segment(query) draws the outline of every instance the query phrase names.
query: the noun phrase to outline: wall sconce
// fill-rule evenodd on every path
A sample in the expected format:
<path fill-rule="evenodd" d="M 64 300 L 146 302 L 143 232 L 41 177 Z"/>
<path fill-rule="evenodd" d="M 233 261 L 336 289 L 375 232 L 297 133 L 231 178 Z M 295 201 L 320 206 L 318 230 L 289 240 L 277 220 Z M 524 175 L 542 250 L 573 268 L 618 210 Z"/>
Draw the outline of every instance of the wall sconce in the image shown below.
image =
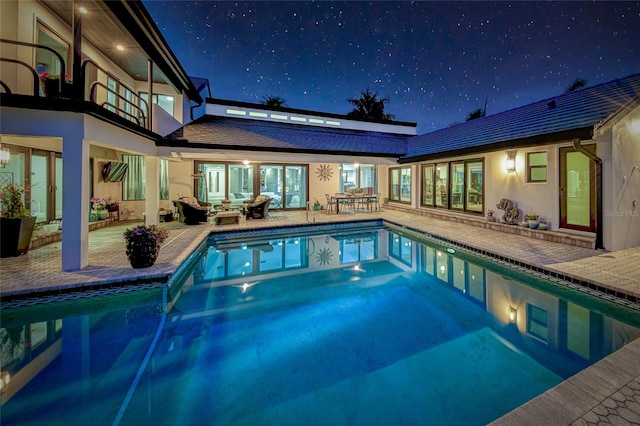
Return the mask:
<path fill-rule="evenodd" d="M 516 151 L 517 150 L 507 151 L 506 168 L 507 173 L 512 173 L 516 171 Z"/>
<path fill-rule="evenodd" d="M 1 373 L 0 378 L 0 393 L 4 393 L 8 390 L 11 377 L 10 378 L 10 373 L 5 371 Z"/>
<path fill-rule="evenodd" d="M 512 307 L 509 307 L 507 313 L 508 311 L 508 315 L 509 323 L 511 324 L 515 324 L 517 319 L 517 309 Z"/>
<path fill-rule="evenodd" d="M 4 168 L 9 162 L 10 160 L 10 151 L 5 147 L 0 145 L 0 167 Z"/>

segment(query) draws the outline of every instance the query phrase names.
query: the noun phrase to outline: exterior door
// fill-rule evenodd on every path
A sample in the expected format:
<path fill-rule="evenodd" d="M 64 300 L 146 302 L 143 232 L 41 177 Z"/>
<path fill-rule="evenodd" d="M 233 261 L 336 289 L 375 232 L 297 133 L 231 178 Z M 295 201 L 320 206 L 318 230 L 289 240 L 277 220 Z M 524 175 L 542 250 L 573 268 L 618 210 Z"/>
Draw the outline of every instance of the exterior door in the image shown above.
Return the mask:
<path fill-rule="evenodd" d="M 62 158 L 59 153 L 40 151 L 34 150 L 31 156 L 31 182 L 32 186 L 31 191 L 31 214 L 37 218 L 37 222 L 45 222 L 56 219 L 62 219 Z"/>
<path fill-rule="evenodd" d="M 588 157 L 571 147 L 560 148 L 560 193 L 561 227 L 565 228 L 592 232 L 596 232 L 596 223 L 595 164 Z M 584 146 L 589 151 L 595 153 L 595 144 Z"/>

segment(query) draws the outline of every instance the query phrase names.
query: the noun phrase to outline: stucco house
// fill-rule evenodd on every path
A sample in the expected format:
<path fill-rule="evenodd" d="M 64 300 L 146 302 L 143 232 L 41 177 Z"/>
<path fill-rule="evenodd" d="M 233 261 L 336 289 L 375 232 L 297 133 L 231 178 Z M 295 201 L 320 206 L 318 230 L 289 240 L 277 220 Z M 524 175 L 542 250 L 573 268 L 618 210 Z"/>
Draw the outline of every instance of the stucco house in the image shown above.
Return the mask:
<path fill-rule="evenodd" d="M 275 199 L 273 210 L 303 210 L 317 199 L 324 205 L 326 195 L 357 187 L 366 188 L 388 200 L 388 208 L 407 208 L 419 213 L 484 224 L 484 217 L 502 198 L 511 200 L 521 214 L 539 214 L 548 221 L 553 232 L 583 236 L 594 246 L 614 250 L 640 245 L 640 221 L 637 204 L 640 192 L 640 73 L 424 135 L 416 135 L 416 123 L 354 120 L 344 115 L 289 108 L 269 108 L 264 105 L 213 98 L 207 80 L 188 76 L 141 2 L 117 1 L 68 2 L 63 1 L 0 1 L 1 28 L 0 53 L 0 143 L 6 159 L 0 172 L 3 181 L 35 185 L 26 202 L 41 223 L 64 218 L 62 270 L 75 270 L 86 266 L 91 197 L 118 201 L 120 218 L 157 222 L 160 209 L 173 210 L 172 200 L 182 196 L 198 196 L 211 202 L 230 197 L 239 202 L 265 193 Z M 129 169 L 121 181 L 102 174 L 109 163 L 126 165 Z M 59 93 L 51 94 L 51 81 L 40 80 L 47 75 L 59 76 L 54 83 Z"/>

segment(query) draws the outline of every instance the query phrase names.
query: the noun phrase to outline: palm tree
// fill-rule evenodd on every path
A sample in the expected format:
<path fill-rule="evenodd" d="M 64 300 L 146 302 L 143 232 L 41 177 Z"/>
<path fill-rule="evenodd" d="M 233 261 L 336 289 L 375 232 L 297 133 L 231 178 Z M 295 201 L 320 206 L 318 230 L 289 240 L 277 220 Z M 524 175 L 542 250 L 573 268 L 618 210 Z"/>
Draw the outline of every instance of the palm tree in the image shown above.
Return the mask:
<path fill-rule="evenodd" d="M 286 100 L 279 96 L 268 95 L 270 96 L 263 97 L 261 104 L 265 105 L 269 107 L 282 107 L 286 106 Z"/>
<path fill-rule="evenodd" d="M 565 93 L 568 93 L 584 87 L 586 86 L 587 82 L 585 79 L 577 78 L 569 85 L 565 91 Z"/>
<path fill-rule="evenodd" d="M 470 113 L 466 119 L 466 121 L 470 121 L 476 119 L 481 118 L 485 116 L 485 111 L 484 111 L 480 108 L 478 108 Z"/>
<path fill-rule="evenodd" d="M 393 120 L 394 116 L 384 112 L 385 104 L 389 102 L 389 99 L 385 97 L 379 97 L 377 93 L 371 91 L 367 88 L 366 90 L 361 92 L 360 97 L 356 98 L 349 98 L 348 102 L 355 106 L 353 110 L 347 114 L 348 117 L 360 119 L 368 119 L 389 121 Z"/>

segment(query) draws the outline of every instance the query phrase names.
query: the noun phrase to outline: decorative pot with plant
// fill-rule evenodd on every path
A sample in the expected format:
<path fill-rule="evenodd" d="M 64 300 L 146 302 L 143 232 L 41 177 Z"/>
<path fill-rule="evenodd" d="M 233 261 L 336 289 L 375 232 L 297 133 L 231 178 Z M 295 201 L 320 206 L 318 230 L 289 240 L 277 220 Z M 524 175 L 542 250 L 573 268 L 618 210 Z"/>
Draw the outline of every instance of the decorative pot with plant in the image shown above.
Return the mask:
<path fill-rule="evenodd" d="M 314 211 L 318 211 L 321 210 L 321 206 L 320 202 L 316 199 L 314 199 L 314 202 L 313 207 Z"/>
<path fill-rule="evenodd" d="M 492 222 L 496 222 L 496 219 L 494 210 L 490 209 L 487 211 L 487 215 L 486 217 L 487 221 Z"/>
<path fill-rule="evenodd" d="M 17 185 L 12 183 L 4 185 L 0 188 L 0 234 L 1 236 L 0 257 L 8 257 L 21 255 L 27 253 L 35 225 L 36 217 L 32 217 L 29 211 L 24 205 L 25 194 L 30 193 L 30 187 Z"/>
<path fill-rule="evenodd" d="M 52 74 L 47 71 L 45 71 L 39 76 L 42 83 L 43 92 L 46 97 L 59 97 L 66 94 L 70 91 L 71 84 L 72 82 L 70 74 L 66 73 L 62 81 L 60 74 Z"/>
<path fill-rule="evenodd" d="M 96 197 L 92 197 L 90 201 L 91 201 L 92 205 L 91 213 L 93 213 L 93 217 L 90 213 L 90 221 L 96 221 L 91 218 L 98 220 L 103 220 L 107 219 L 108 215 L 107 204 L 106 200 Z"/>
<path fill-rule="evenodd" d="M 229 208 L 231 205 L 232 201 L 230 199 L 226 198 L 225 198 L 221 200 L 221 202 L 224 208 Z"/>
<path fill-rule="evenodd" d="M 160 227 L 156 225 L 139 225 L 133 228 L 126 229 L 123 235 L 126 242 L 126 253 L 130 263 L 134 269 L 150 267 L 154 264 L 158 256 L 161 244 L 165 241 L 169 234 L 166 228 Z"/>
<path fill-rule="evenodd" d="M 539 216 L 536 214 L 529 214 L 531 215 L 527 215 L 527 219 L 528 227 L 532 229 L 537 229 L 539 224 L 539 220 L 538 222 Z"/>

